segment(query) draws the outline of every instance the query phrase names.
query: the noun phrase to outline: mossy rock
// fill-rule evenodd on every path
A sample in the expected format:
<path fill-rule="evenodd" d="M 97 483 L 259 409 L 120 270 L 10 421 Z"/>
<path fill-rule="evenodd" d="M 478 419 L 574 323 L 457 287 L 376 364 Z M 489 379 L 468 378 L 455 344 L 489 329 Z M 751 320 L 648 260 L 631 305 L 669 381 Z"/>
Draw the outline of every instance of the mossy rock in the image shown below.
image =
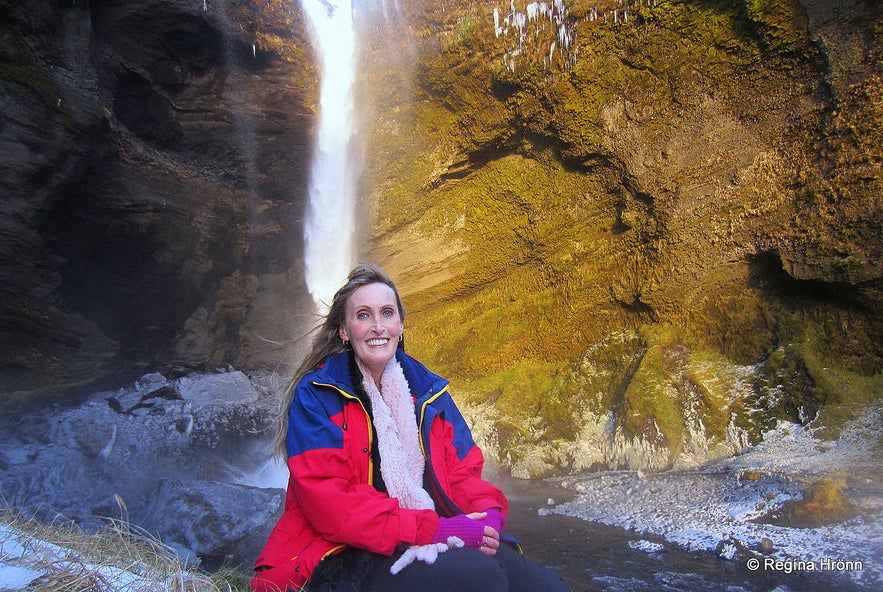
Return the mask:
<path fill-rule="evenodd" d="M 866 213 L 877 188 L 879 81 L 873 74 L 841 94 L 838 116 L 831 115 L 824 59 L 798 2 L 664 2 L 640 9 L 628 23 L 576 22 L 576 60 L 571 68 L 504 67 L 505 46 L 490 28 L 490 15 L 478 15 L 467 5 L 417 3 L 434 18 L 418 25 L 418 88 L 411 103 L 383 116 L 380 154 L 396 158 L 368 166 L 380 213 L 372 254 L 400 278 L 408 310 L 409 349 L 463 389 L 470 404 L 491 404 L 498 415 L 502 450 L 525 466 L 575 466 L 565 449 L 598 436 L 599 455 L 618 462 L 611 450 L 629 440 L 667 450 L 669 465 L 687 456 L 696 460 L 755 442 L 779 420 L 840 423 L 880 396 L 881 343 L 879 270 L 874 216 Z M 572 2 L 574 18 L 587 15 L 591 2 Z M 603 440 L 608 416 L 613 440 Z M 828 227 L 840 234 L 828 242 Z"/>
<path fill-rule="evenodd" d="M 779 510 L 765 520 L 774 525 L 796 528 L 816 528 L 845 521 L 859 514 L 859 509 L 843 495 L 841 485 L 832 479 L 824 479 L 811 484 L 803 493 L 803 497 L 798 500 L 790 500 Z"/>

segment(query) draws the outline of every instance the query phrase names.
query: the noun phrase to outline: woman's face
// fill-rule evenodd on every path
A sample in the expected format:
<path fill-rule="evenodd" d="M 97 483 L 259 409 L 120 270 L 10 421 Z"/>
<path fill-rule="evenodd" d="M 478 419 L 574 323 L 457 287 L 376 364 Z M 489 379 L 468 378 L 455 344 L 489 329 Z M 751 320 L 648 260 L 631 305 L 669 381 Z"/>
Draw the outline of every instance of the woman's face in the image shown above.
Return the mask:
<path fill-rule="evenodd" d="M 339 331 L 341 340 L 350 341 L 356 357 L 370 370 L 376 385 L 380 386 L 380 378 L 386 365 L 395 355 L 399 339 L 403 332 L 403 326 L 393 289 L 382 283 L 372 283 L 360 287 L 351 294 L 346 304 L 344 321 Z"/>

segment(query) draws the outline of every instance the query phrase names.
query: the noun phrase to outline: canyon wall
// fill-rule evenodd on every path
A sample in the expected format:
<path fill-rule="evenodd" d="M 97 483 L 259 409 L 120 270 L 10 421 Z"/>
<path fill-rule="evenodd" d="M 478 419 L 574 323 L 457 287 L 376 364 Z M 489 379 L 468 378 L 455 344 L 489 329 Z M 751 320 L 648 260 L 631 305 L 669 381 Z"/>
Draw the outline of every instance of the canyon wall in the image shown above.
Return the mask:
<path fill-rule="evenodd" d="M 366 67 L 380 89 L 365 182 L 376 210 L 370 254 L 399 277 L 409 311 L 406 334 L 410 349 L 450 377 L 489 451 L 521 476 L 599 467 L 661 468 L 689 464 L 740 451 L 778 421 L 815 422 L 832 430 L 854 411 L 881 399 L 881 170 L 883 119 L 881 84 L 881 9 L 879 3 L 745 2 L 580 2 L 527 6 L 488 2 L 409 3 L 408 30 L 385 20 L 396 33 L 377 34 Z M 406 90 L 388 59 L 389 41 L 408 35 L 417 86 Z"/>
<path fill-rule="evenodd" d="M 297 7 L 274 16 L 289 23 L 260 38 L 253 23 L 263 14 L 248 2 L 62 0 L 4 1 L 0 86 L 3 100 L 0 223 L 0 389 L 8 400 L 28 401 L 41 394 L 51 399 L 78 386 L 94 390 L 94 380 L 111 374 L 116 382 L 168 365 L 211 368 L 228 364 L 243 367 L 284 363 L 289 358 L 309 312 L 303 285 L 301 223 L 315 114 L 317 74 Z"/>
<path fill-rule="evenodd" d="M 467 0 L 358 1 L 354 5 L 362 43 L 358 100 L 364 164 L 358 229 L 366 257 L 389 268 L 404 293 L 408 350 L 451 381 L 487 453 L 522 477 L 598 467 L 665 468 L 738 452 L 780 420 L 811 422 L 833 436 L 844 419 L 881 400 L 883 359 L 881 165 L 883 158 L 883 10 L 879 2 L 656 0 L 528 3 Z M 2 0 L 0 163 L 0 388 L 7 403 L 62 399 L 93 390 L 101 377 L 116 381 L 171 366 L 289 369 L 313 317 L 303 281 L 301 230 L 319 81 L 298 3 L 273 0 L 36 0 L 26 3 Z"/>

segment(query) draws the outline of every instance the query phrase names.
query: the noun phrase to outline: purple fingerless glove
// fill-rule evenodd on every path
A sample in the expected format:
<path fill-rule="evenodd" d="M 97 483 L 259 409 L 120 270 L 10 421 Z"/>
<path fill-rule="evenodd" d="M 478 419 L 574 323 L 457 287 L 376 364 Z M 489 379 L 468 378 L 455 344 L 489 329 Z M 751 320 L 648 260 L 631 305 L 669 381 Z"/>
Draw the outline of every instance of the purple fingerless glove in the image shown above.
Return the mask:
<path fill-rule="evenodd" d="M 483 541 L 485 521 L 474 520 L 464 515 L 459 515 L 452 518 L 440 517 L 438 527 L 430 543 L 447 543 L 448 538 L 452 536 L 460 538 L 465 544 L 465 546 L 477 549 L 481 547 Z"/>
<path fill-rule="evenodd" d="M 505 526 L 506 520 L 501 511 L 497 508 L 491 508 L 485 511 L 487 515 L 484 521 L 485 524 L 495 529 L 498 533 L 502 533 Z"/>

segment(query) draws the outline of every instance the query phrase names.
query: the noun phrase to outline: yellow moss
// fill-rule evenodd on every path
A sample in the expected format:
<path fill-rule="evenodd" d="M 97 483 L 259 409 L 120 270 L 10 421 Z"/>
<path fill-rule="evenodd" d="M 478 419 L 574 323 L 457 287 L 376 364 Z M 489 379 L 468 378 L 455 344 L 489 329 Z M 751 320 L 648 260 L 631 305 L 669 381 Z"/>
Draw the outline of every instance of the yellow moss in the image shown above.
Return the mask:
<path fill-rule="evenodd" d="M 392 273 L 417 281 L 406 297 L 410 350 L 480 400 L 494 399 L 505 447 L 536 436 L 527 426 L 566 434 L 557 426 L 571 411 L 604 414 L 615 407 L 624 432 L 679 449 L 697 411 L 710 442 L 724 440 L 731 417 L 752 435 L 782 417 L 798 420 L 799 410 L 827 401 L 866 401 L 880 389 L 880 379 L 840 372 L 853 348 L 869 375 L 879 371 L 872 321 L 858 321 L 859 313 L 831 315 L 823 303 L 811 314 L 801 302 L 781 297 L 781 290 L 750 257 L 751 249 L 793 248 L 795 261 L 805 245 L 776 235 L 813 214 L 794 215 L 796 167 L 820 188 L 839 171 L 825 172 L 788 145 L 788 136 L 804 112 L 817 107 L 811 59 L 794 52 L 804 41 L 796 3 L 743 2 L 661 3 L 627 26 L 580 22 L 575 35 L 579 58 L 571 71 L 499 68 L 502 46 L 495 41 L 488 14 L 476 15 L 466 5 L 418 5 L 434 19 L 421 21 L 417 92 L 411 102 L 383 113 L 367 171 L 378 200 L 378 235 L 371 249 Z M 854 163 L 875 153 L 873 126 L 876 100 L 871 80 L 853 98 L 827 148 Z M 817 358 L 799 348 L 821 318 L 825 336 L 811 349 L 837 353 Z M 637 329 L 647 351 L 632 377 L 629 365 L 638 355 L 634 342 L 611 337 Z M 847 192 L 820 192 L 812 199 L 846 199 Z M 590 3 L 578 2 L 573 9 L 584 16 Z M 760 415 L 746 413 L 753 403 L 764 409 Z"/>
<path fill-rule="evenodd" d="M 561 397 L 562 371 L 561 364 L 541 363 L 525 363 L 510 369 L 483 377 L 468 383 L 452 382 L 455 392 L 471 393 L 464 399 L 471 404 L 490 402 L 509 419 L 498 423 L 498 430 L 509 422 L 521 427 L 522 441 L 512 440 L 513 445 L 523 445 L 528 441 L 559 439 L 572 439 L 578 429 L 575 403 Z"/>
<path fill-rule="evenodd" d="M 843 496 L 840 484 L 830 479 L 823 479 L 812 484 L 804 491 L 802 499 L 789 501 L 782 509 L 780 514 L 773 520 L 773 524 L 797 528 L 813 528 L 842 522 L 858 514 L 856 507 Z"/>
<path fill-rule="evenodd" d="M 817 424 L 825 426 L 828 437 L 836 437 L 841 427 L 848 421 L 855 418 L 857 414 L 883 398 L 883 372 L 868 376 L 849 371 L 836 363 L 826 359 L 822 351 L 815 346 L 814 338 L 810 337 L 799 349 L 815 388 L 816 396 L 822 403 Z"/>

